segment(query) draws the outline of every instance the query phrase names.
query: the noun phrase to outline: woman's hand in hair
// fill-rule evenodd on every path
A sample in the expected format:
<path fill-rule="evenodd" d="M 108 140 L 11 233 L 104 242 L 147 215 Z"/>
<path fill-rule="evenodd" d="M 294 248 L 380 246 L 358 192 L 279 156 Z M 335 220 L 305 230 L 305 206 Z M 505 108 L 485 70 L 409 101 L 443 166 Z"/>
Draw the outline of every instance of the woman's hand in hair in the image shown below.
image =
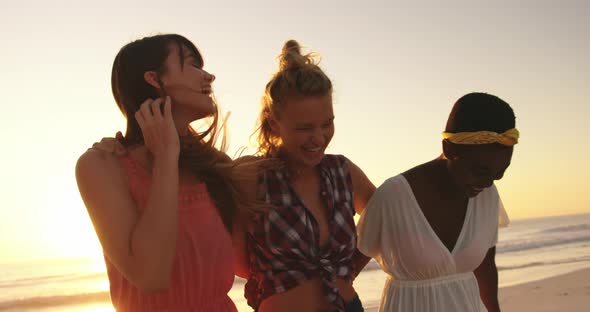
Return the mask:
<path fill-rule="evenodd" d="M 135 117 L 142 131 L 145 144 L 155 159 L 178 159 L 180 150 L 179 136 L 171 112 L 171 100 L 169 96 L 164 99 L 160 98 L 155 100 L 149 99 L 143 102 L 139 110 L 135 113 Z"/>

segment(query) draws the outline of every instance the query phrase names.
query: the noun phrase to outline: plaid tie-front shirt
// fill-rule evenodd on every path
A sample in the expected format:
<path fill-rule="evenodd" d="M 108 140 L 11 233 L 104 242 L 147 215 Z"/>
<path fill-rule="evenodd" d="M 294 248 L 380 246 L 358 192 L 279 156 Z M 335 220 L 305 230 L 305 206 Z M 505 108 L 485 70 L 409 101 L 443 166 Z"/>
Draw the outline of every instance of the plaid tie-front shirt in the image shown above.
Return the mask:
<path fill-rule="evenodd" d="M 322 249 L 319 242 L 320 238 L 319 227 L 315 219 L 291 186 L 289 182 L 289 175 L 286 169 L 270 170 L 260 174 L 258 181 L 258 197 L 273 205 L 269 212 L 257 215 L 254 220 L 254 226 L 248 231 L 247 242 L 249 255 L 250 277 L 245 287 L 245 296 L 250 306 L 256 309 L 264 299 L 274 294 L 284 292 L 314 278 L 321 277 L 326 297 L 334 304 L 338 311 L 344 311 L 345 304 L 335 284 L 336 277 L 352 282 L 352 257 L 356 249 L 356 233 L 354 215 L 352 180 L 346 158 L 339 155 L 325 155 L 319 165 L 320 175 L 321 196 L 328 210 L 329 234 L 329 241 Z"/>

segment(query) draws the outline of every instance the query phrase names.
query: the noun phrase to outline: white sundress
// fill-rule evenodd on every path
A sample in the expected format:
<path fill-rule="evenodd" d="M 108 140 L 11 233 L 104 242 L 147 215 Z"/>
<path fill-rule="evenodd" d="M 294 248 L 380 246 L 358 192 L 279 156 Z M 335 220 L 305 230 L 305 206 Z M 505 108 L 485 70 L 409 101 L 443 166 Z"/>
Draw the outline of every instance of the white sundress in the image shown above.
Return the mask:
<path fill-rule="evenodd" d="M 478 284 L 473 272 L 482 262 L 488 250 L 497 244 L 498 226 L 506 226 L 509 221 L 495 185 L 485 189 L 475 197 L 469 199 L 463 226 L 453 250 L 449 251 L 435 233 L 421 210 L 409 184 L 403 175 L 397 175 L 384 182 L 377 190 L 369 202 L 359 221 L 358 228 L 358 249 L 364 254 L 377 260 L 381 267 L 389 276 L 383 290 L 379 311 L 396 312 L 468 312 L 487 311 L 480 299 Z"/>

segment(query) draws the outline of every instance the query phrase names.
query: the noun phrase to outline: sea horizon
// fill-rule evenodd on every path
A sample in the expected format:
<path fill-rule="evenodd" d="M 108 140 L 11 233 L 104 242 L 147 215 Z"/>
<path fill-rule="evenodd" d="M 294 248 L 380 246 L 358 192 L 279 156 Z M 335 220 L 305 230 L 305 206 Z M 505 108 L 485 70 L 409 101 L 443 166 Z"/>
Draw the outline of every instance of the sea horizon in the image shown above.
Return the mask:
<path fill-rule="evenodd" d="M 113 311 L 109 298 L 108 280 L 102 258 L 80 256 L 64 258 L 30 259 L 0 263 L 0 311 Z M 585 268 L 590 268 L 590 213 L 513 220 L 510 226 L 500 230 L 496 261 L 499 273 L 499 286 L 504 287 L 520 284 L 563 274 Z M 378 305 L 381 295 L 381 291 L 387 276 L 373 259 L 355 281 L 354 285 L 361 299 L 367 307 Z M 244 279 L 236 278 L 233 287 L 228 293 L 240 311 L 250 311 L 243 296 Z"/>

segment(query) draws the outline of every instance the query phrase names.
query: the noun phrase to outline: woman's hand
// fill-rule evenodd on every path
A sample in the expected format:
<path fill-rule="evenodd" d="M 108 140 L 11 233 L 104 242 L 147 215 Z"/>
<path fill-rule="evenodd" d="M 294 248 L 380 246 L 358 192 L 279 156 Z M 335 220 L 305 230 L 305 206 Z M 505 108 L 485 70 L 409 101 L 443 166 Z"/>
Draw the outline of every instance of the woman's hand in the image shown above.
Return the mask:
<path fill-rule="evenodd" d="M 123 137 L 121 132 L 117 132 L 116 136 L 115 138 L 109 137 L 102 138 L 101 141 L 93 144 L 92 148 L 103 151 L 108 153 L 112 153 L 118 156 L 126 155 L 128 152 L 126 148 L 121 144 L 120 139 Z"/>
<path fill-rule="evenodd" d="M 153 159 L 178 159 L 180 148 L 179 136 L 171 112 L 171 100 L 168 95 L 165 99 L 160 98 L 155 100 L 149 99 L 143 102 L 139 110 L 135 113 L 135 117 L 142 131 L 145 145 L 155 158 Z"/>

